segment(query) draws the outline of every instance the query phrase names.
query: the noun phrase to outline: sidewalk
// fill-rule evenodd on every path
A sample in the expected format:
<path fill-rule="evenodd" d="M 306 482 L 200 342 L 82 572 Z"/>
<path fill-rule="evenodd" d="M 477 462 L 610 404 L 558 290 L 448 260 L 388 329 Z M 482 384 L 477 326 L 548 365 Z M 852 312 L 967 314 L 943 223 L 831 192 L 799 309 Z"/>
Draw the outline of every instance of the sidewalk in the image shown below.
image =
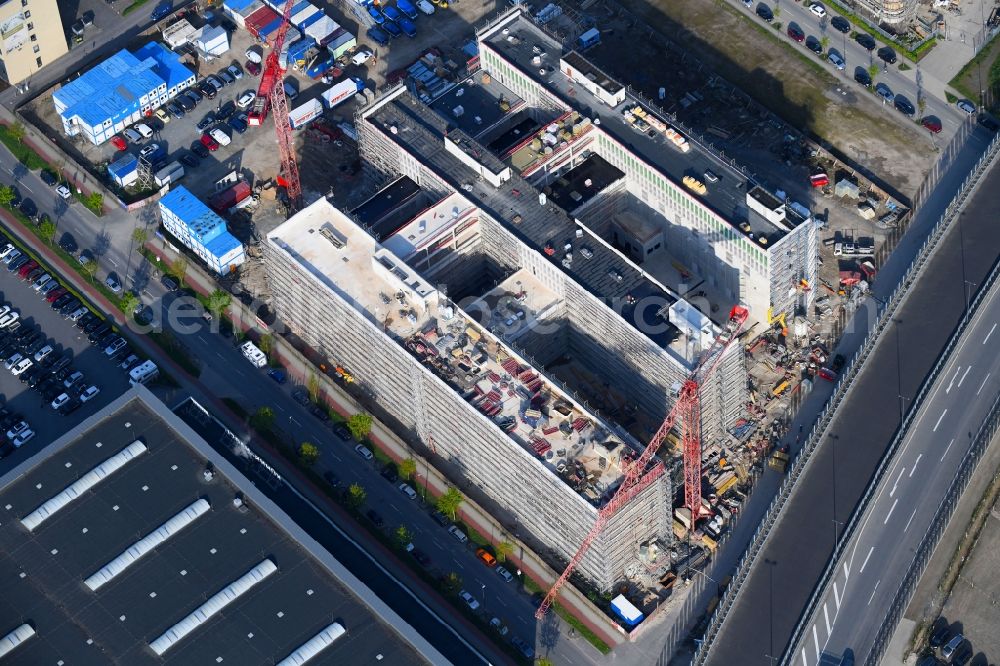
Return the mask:
<path fill-rule="evenodd" d="M 459 517 L 495 544 L 503 539 L 514 544 L 514 552 L 508 557 L 519 569 L 543 586 L 552 585 L 561 573 L 553 570 L 526 545 L 508 532 L 503 526 L 471 499 L 466 497 L 458 512 Z M 331 406 L 343 417 L 365 411 L 346 391 L 318 369 L 280 336 L 275 336 L 273 353 L 286 369 L 292 381 L 305 386 L 310 376 L 316 376 L 321 381 L 321 401 Z M 436 497 L 453 485 L 432 465 L 382 423 L 375 419 L 369 438 L 397 463 L 411 457 L 418 464 L 413 484 L 426 487 Z M 624 643 L 626 638 L 601 611 L 573 586 L 566 585 L 560 595 L 559 602 L 611 647 Z M 190 264 L 185 279 L 187 285 L 205 296 L 219 287 L 197 267 Z M 242 330 L 260 330 L 253 322 L 257 319 L 239 300 L 233 299 L 227 314 Z M 160 247 L 159 243 L 151 242 L 146 246 L 168 264 L 173 260 L 173 253 Z"/>

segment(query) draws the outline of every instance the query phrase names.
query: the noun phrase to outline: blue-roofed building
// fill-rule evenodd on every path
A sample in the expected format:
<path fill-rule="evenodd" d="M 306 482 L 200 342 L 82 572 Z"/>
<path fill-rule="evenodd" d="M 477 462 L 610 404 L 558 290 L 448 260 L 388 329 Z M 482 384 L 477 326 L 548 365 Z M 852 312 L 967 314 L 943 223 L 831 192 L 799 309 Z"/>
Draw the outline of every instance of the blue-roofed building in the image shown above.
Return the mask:
<path fill-rule="evenodd" d="M 62 120 L 65 133 L 69 136 L 82 135 L 98 146 L 116 133 L 147 116 L 196 80 L 194 74 L 183 65 L 176 54 L 154 42 L 145 46 L 134 54 L 123 49 L 53 93 L 54 106 Z"/>
<path fill-rule="evenodd" d="M 129 186 L 139 179 L 139 160 L 137 156 L 133 154 L 126 154 L 108 165 L 108 172 L 111 179 L 120 187 L 124 188 Z"/>
<path fill-rule="evenodd" d="M 161 216 L 165 229 L 184 245 L 193 251 L 218 273 L 225 274 L 234 270 L 245 261 L 244 247 L 227 229 L 226 222 L 192 194 L 184 186 L 178 186 L 166 194 L 159 202 Z"/>

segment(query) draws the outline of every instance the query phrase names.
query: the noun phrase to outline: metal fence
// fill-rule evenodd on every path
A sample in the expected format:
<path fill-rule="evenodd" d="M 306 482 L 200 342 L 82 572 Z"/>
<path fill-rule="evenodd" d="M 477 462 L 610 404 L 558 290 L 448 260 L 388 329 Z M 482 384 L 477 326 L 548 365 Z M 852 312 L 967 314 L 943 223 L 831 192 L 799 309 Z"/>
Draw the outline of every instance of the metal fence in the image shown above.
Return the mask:
<path fill-rule="evenodd" d="M 848 364 L 847 370 L 839 379 L 830 398 L 821 412 L 752 539 L 750 545 L 738 564 L 732 580 L 710 620 L 702 641 L 694 656 L 693 663 L 699 665 L 704 663 L 723 624 L 734 606 L 751 571 L 755 565 L 765 542 L 796 485 L 797 480 L 802 476 L 820 442 L 825 438 L 836 411 L 845 398 L 875 347 L 881 340 L 893 316 L 907 295 L 914 281 L 923 269 L 944 235 L 997 155 L 1000 141 L 998 136 L 992 142 L 930 233 L 900 282 L 880 310 L 878 320 Z M 862 510 L 856 512 L 843 533 L 827 568 L 817 586 L 817 591 L 825 587 L 843 545 L 847 542 Z M 926 391 L 954 343 L 953 337 L 910 409 L 898 432 L 904 432 Z M 873 483 L 869 487 L 859 507 L 866 506 L 895 449 L 899 436 L 888 454 L 884 457 Z M 803 616 L 807 618 L 811 615 L 817 593 L 815 592 Z M 793 637 L 793 645 L 805 625 L 800 622 Z"/>

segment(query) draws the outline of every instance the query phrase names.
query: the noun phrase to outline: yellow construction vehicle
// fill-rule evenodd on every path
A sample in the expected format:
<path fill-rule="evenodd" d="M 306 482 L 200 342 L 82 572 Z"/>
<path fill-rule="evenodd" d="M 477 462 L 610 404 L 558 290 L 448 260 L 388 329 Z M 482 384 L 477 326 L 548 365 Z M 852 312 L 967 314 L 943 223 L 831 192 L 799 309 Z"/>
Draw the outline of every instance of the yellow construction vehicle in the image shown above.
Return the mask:
<path fill-rule="evenodd" d="M 335 369 L 335 374 L 345 382 L 349 384 L 355 381 L 354 377 L 342 367 L 338 365 Z"/>
<path fill-rule="evenodd" d="M 771 469 L 785 474 L 790 459 L 787 446 L 782 446 L 774 449 L 769 459 L 768 465 Z"/>
<path fill-rule="evenodd" d="M 776 317 L 773 316 L 772 308 L 769 308 L 767 313 L 768 323 L 771 327 L 776 323 L 780 325 L 781 331 L 783 336 L 787 336 L 788 332 L 785 317 L 786 319 L 786 313 L 782 312 Z"/>

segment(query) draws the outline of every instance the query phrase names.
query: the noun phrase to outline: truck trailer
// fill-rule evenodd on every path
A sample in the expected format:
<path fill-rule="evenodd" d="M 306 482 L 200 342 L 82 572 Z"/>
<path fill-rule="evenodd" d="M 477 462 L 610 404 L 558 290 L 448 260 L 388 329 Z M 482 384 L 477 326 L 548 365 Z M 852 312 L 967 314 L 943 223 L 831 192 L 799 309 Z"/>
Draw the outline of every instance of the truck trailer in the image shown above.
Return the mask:
<path fill-rule="evenodd" d="M 293 129 L 299 129 L 323 114 L 324 108 L 318 99 L 312 99 L 293 109 L 289 113 L 289 118 L 290 124 Z"/>
<path fill-rule="evenodd" d="M 331 109 L 347 100 L 365 88 L 364 82 L 358 78 L 347 78 L 320 94 L 327 108 Z"/>

